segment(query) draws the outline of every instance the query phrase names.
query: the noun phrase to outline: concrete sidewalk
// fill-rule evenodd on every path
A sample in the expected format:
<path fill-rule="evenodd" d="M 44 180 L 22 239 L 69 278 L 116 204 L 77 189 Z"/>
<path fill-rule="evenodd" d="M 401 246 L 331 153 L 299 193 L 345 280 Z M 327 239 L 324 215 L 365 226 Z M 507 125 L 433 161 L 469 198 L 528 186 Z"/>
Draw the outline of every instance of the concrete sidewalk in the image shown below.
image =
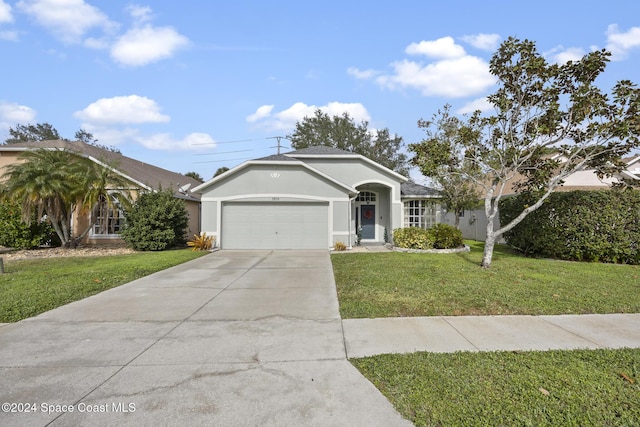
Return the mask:
<path fill-rule="evenodd" d="M 0 412 L 1 426 L 113 426 L 179 425 L 200 426 L 405 426 L 412 425 L 398 414 L 384 396 L 347 361 L 334 279 L 328 251 L 220 251 L 20 322 L 0 327 L 0 403 L 14 403 L 11 408 L 24 413 Z"/>
<path fill-rule="evenodd" d="M 607 314 L 599 315 L 521 316 L 483 316 L 347 319 L 343 320 L 343 326 L 348 358 L 369 356 L 387 353 L 408 353 L 418 351 L 441 352 L 473 351 L 525 350 L 580 349 L 617 348 L 640 348 L 640 314 Z"/>

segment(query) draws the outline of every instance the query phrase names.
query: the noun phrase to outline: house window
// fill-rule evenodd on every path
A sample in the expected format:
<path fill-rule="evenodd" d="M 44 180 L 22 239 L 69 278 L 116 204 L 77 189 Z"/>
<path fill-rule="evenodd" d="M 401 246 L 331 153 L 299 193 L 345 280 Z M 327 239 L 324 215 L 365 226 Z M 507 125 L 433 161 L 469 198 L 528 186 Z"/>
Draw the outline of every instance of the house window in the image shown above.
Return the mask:
<path fill-rule="evenodd" d="M 355 202 L 371 203 L 375 203 L 376 201 L 376 193 L 365 191 L 361 191 L 358 195 Z"/>
<path fill-rule="evenodd" d="M 106 198 L 101 197 L 92 231 L 93 236 L 103 236 L 116 235 L 120 234 L 125 222 L 124 214 L 117 200 L 113 199 L 108 204 Z"/>
<path fill-rule="evenodd" d="M 436 207 L 435 203 L 425 200 L 412 200 L 404 202 L 404 227 L 417 227 L 427 229 L 436 224 Z"/>

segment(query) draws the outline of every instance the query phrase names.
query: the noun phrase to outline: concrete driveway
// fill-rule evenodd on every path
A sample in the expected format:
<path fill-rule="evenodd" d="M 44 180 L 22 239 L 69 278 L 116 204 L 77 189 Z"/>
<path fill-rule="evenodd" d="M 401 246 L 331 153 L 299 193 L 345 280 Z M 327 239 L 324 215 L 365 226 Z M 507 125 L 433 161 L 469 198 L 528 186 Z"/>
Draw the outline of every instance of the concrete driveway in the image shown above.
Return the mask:
<path fill-rule="evenodd" d="M 347 360 L 331 264 L 328 251 L 220 251 L 20 322 L 0 328 L 0 403 L 10 403 L 0 413 L 0 426 L 152 425 L 279 426 L 410 426 L 378 391 Z"/>

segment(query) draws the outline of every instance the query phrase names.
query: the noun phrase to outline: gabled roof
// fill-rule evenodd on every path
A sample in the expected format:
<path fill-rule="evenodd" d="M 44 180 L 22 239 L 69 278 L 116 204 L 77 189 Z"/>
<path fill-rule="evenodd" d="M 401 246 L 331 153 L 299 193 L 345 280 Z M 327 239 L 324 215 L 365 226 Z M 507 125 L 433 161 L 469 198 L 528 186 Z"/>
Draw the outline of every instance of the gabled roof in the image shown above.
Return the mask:
<path fill-rule="evenodd" d="M 376 168 L 384 171 L 402 182 L 408 181 L 408 178 L 362 155 L 352 152 L 326 146 L 314 146 L 286 153 L 284 155 L 300 159 L 311 158 L 355 158 L 360 159 L 372 166 Z"/>
<path fill-rule="evenodd" d="M 411 182 L 406 182 L 401 184 L 401 196 L 409 198 L 436 198 L 440 196 L 440 192 L 435 189 Z"/>
<path fill-rule="evenodd" d="M 275 165 L 279 164 L 287 166 L 297 165 L 317 176 L 321 177 L 326 180 L 336 185 L 349 193 L 354 195 L 358 193 L 356 189 L 340 181 L 297 159 L 289 157 L 285 155 L 273 155 L 258 159 L 247 161 L 238 166 L 212 178 L 212 179 L 193 188 L 192 191 L 199 192 L 221 180 L 225 179 L 252 165 L 262 165 L 266 164 L 271 165 Z"/>
<path fill-rule="evenodd" d="M 108 150 L 79 141 L 49 140 L 50 141 L 28 142 L 0 145 L 0 151 L 23 151 L 41 148 L 50 149 L 63 149 L 75 152 L 97 162 L 111 167 L 125 178 L 138 185 L 150 190 L 157 190 L 160 186 L 164 189 L 172 189 L 177 197 L 184 198 L 188 200 L 199 200 L 199 194 L 194 194 L 189 190 L 201 184 L 199 181 L 187 176 L 158 167 Z M 186 191 L 179 191 L 180 188 L 186 188 Z"/>

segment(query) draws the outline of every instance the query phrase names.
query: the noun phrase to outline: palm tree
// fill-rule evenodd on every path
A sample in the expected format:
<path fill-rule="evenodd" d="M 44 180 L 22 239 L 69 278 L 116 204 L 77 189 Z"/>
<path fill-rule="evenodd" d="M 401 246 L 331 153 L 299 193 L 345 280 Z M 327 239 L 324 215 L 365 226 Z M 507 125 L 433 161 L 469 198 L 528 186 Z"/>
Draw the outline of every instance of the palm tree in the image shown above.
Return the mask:
<path fill-rule="evenodd" d="M 65 150 L 56 150 L 38 149 L 25 152 L 19 157 L 24 162 L 9 165 L 6 172 L 2 177 L 5 182 L 3 197 L 21 202 L 23 220 L 28 222 L 34 212 L 38 213 L 38 218 L 44 218 L 52 224 L 64 247 L 75 247 L 93 224 L 75 236 L 72 229 L 73 212 L 95 212 L 100 200 L 105 199 L 112 201 L 114 192 L 125 204 L 130 200 L 129 189 L 132 185 L 119 175 L 115 173 L 114 169 L 104 164 L 99 164 L 78 154 Z"/>

